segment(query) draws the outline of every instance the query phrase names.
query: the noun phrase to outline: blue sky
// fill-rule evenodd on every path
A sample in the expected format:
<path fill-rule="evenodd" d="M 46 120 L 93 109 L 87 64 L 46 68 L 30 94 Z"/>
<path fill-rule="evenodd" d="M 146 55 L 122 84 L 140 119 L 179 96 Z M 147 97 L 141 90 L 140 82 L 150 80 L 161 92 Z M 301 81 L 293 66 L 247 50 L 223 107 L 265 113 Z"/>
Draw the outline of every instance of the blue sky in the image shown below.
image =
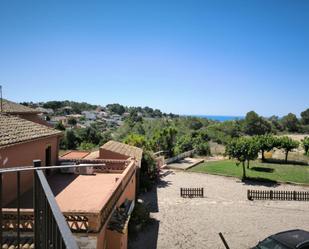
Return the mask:
<path fill-rule="evenodd" d="M 266 116 L 275 114 L 280 116 L 292 112 L 298 114 L 309 106 L 309 0 L 272 0 L 214 1 L 174 0 L 136 1 L 132 0 L 120 1 L 22 1 L 0 0 L 0 82 L 3 86 L 4 97 L 16 101 L 76 100 L 98 104 L 119 103 L 132 106 L 148 106 L 170 112 L 186 114 L 242 115 L 251 110 Z"/>

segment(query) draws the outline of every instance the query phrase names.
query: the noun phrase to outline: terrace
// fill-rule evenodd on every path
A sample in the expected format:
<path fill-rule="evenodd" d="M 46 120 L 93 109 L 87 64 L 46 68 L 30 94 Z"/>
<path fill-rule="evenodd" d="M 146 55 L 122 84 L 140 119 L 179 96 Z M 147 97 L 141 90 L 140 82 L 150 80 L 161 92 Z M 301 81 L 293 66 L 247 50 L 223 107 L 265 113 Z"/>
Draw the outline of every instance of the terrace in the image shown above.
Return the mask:
<path fill-rule="evenodd" d="M 76 165 L 72 167 L 80 167 L 79 170 L 68 170 L 67 166 L 55 166 L 58 170 L 47 178 L 51 193 L 70 229 L 79 243 L 80 235 L 86 234 L 90 237 L 97 237 L 103 227 L 105 227 L 117 206 L 125 202 L 127 198 L 134 201 L 134 190 L 123 196 L 132 177 L 135 173 L 135 164 L 134 160 L 114 160 L 90 159 L 70 158 L 67 154 L 66 158 L 62 158 L 59 162 L 73 164 L 74 162 L 83 163 L 88 163 L 88 167 Z M 19 185 L 19 192 L 16 196 L 16 199 L 4 206 L 1 213 L 3 229 L 0 234 L 16 234 L 26 232 L 31 234 L 35 229 L 36 218 L 35 215 L 35 201 L 33 198 L 37 190 L 35 184 L 33 189 L 21 194 Z M 94 238 L 94 244 L 98 243 L 98 238 Z M 60 167 L 66 167 L 66 170 L 62 169 L 58 169 Z M 5 193 L 5 188 L 0 189 Z M 22 171 L 19 177 L 22 178 Z M 89 166 L 91 166 L 91 170 L 89 172 Z"/>

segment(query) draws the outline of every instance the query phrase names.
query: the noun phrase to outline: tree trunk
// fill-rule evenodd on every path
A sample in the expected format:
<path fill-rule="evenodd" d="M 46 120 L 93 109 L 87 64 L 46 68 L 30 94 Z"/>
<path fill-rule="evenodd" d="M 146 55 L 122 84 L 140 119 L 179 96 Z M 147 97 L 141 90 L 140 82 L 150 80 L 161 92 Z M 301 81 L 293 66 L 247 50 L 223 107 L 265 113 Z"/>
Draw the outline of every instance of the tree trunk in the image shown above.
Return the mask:
<path fill-rule="evenodd" d="M 285 158 L 285 162 L 287 165 L 288 155 L 289 151 L 286 151 Z"/>
<path fill-rule="evenodd" d="M 260 151 L 262 152 L 262 162 L 266 161 L 265 160 L 264 154 L 264 150 Z"/>
<path fill-rule="evenodd" d="M 242 162 L 243 170 L 243 177 L 242 178 L 243 180 L 246 179 L 246 174 L 245 161 Z"/>
<path fill-rule="evenodd" d="M 249 162 L 251 161 L 247 160 L 247 169 L 251 168 L 249 166 Z"/>

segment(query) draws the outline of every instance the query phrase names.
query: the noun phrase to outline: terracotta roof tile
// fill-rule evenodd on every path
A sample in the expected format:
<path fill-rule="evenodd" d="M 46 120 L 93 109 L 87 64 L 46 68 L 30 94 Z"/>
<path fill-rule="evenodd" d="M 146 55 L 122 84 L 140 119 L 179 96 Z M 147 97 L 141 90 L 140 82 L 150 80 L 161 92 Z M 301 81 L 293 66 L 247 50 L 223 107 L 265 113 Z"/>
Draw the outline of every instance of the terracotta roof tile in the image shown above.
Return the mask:
<path fill-rule="evenodd" d="M 14 114 L 31 113 L 35 114 L 40 113 L 39 111 L 29 107 L 19 104 L 16 103 L 5 99 L 2 99 L 2 111 L 3 113 Z M 0 110 L 1 112 L 1 108 Z"/>
<path fill-rule="evenodd" d="M 115 141 L 111 140 L 112 141 L 109 141 L 102 146 L 100 147 L 106 150 L 112 151 L 116 153 L 132 157 L 136 157 L 134 158 L 139 161 L 140 160 L 142 159 L 143 150 L 137 147 L 129 145 Z"/>
<path fill-rule="evenodd" d="M 55 135 L 61 135 L 61 132 L 52 128 L 29 121 L 15 116 L 6 115 L 4 114 L 0 114 L 0 146 L 6 146 L 17 143 L 24 142 L 45 137 Z"/>

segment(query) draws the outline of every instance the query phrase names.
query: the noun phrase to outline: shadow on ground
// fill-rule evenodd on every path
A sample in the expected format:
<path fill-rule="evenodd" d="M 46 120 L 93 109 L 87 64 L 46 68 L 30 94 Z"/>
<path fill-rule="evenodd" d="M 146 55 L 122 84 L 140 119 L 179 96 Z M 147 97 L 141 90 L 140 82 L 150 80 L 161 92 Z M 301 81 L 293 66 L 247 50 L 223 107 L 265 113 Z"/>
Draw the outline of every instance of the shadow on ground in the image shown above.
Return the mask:
<path fill-rule="evenodd" d="M 243 184 L 247 185 L 256 186 L 262 186 L 271 187 L 275 187 L 280 185 L 277 181 L 265 178 L 259 177 L 247 177 L 246 179 L 242 180 Z"/>
<path fill-rule="evenodd" d="M 160 221 L 152 218 L 148 225 L 139 232 L 133 231 L 129 231 L 129 238 L 128 249 L 157 249 L 157 244 L 159 229 Z M 171 182 L 165 179 L 168 175 L 175 174 L 172 170 L 167 170 L 163 172 L 165 173 L 161 173 L 159 178 L 158 178 L 157 182 L 150 191 L 145 193 L 141 193 L 138 198 L 142 200 L 147 207 L 150 213 L 154 213 L 159 212 L 158 202 L 158 198 L 157 189 L 167 187 L 171 185 Z"/>
<path fill-rule="evenodd" d="M 159 230 L 159 223 L 161 222 L 155 219 L 151 219 L 150 223 L 138 233 L 130 233 L 130 234 L 128 242 L 128 248 L 131 249 L 156 249 L 157 247 L 158 236 Z"/>
<path fill-rule="evenodd" d="M 273 168 L 259 167 L 252 167 L 251 170 L 261 172 L 269 173 L 273 173 L 274 171 L 274 169 Z"/>

